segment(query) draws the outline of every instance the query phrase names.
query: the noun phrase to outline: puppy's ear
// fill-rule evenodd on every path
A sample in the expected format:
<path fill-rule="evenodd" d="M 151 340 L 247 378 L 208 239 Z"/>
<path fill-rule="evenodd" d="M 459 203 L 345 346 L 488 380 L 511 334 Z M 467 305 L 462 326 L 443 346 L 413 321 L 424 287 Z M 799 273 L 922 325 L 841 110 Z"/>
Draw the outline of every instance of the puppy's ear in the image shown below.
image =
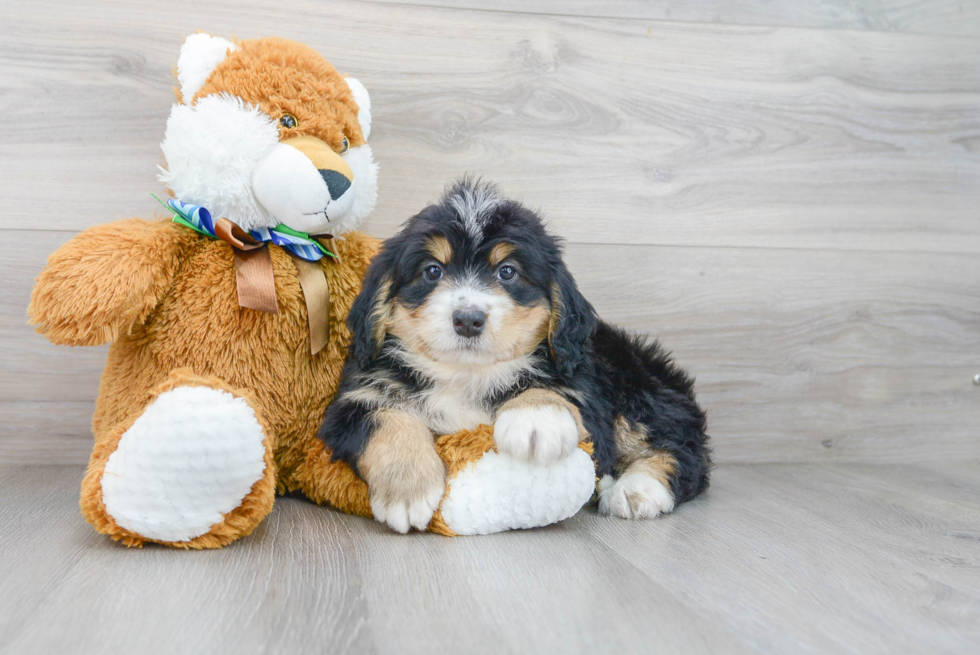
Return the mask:
<path fill-rule="evenodd" d="M 394 263 L 391 249 L 383 249 L 374 259 L 367 273 L 362 290 L 352 305 L 346 321 L 352 336 L 350 348 L 350 353 L 356 360 L 361 368 L 367 368 L 380 350 L 386 336 L 391 310 L 391 292 L 393 268 Z"/>
<path fill-rule="evenodd" d="M 549 329 L 549 348 L 559 373 L 566 377 L 573 376 L 586 354 L 590 339 L 597 328 L 597 319 L 594 308 L 581 294 L 571 274 L 562 263 L 555 274 L 551 291 L 552 314 Z"/>

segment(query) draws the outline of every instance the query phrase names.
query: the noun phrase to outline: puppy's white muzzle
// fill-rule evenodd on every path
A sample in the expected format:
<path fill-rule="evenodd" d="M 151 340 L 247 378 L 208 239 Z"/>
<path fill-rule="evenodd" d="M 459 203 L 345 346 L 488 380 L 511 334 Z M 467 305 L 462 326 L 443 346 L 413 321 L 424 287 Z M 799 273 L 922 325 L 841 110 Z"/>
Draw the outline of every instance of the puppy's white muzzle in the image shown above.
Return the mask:
<path fill-rule="evenodd" d="M 252 174 L 252 190 L 256 199 L 277 221 L 296 230 L 313 234 L 328 232 L 354 205 L 356 180 L 350 166 L 322 140 L 309 136 L 300 136 L 280 142 L 271 147 L 259 161 Z"/>

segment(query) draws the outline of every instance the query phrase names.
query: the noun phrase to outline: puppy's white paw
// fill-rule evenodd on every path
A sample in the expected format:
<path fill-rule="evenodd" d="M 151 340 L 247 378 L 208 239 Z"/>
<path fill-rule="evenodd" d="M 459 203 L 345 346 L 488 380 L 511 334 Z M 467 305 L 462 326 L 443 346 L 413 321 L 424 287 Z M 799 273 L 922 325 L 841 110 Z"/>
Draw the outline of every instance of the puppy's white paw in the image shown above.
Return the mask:
<path fill-rule="evenodd" d="M 498 450 L 518 459 L 531 460 L 539 464 L 545 465 L 567 456 L 575 449 L 579 441 L 578 427 L 572 415 L 566 408 L 554 405 L 540 406 L 506 410 L 499 414 L 494 424 L 494 439 Z"/>
<path fill-rule="evenodd" d="M 421 444 L 414 448 L 396 443 L 385 448 L 383 457 L 370 459 L 363 463 L 365 479 L 368 484 L 371 508 L 375 519 L 388 525 L 396 531 L 405 534 L 412 527 L 422 530 L 426 529 L 435 511 L 439 506 L 445 490 L 445 467 L 431 443 Z"/>
<path fill-rule="evenodd" d="M 403 534 L 407 533 L 412 526 L 421 531 L 426 529 L 435 511 L 439 506 L 445 490 L 445 484 L 444 479 L 440 477 L 439 481 L 431 483 L 427 491 L 421 496 L 415 496 L 411 494 L 400 494 L 392 488 L 380 493 L 376 488 L 370 488 L 370 501 L 373 515 L 376 520 L 386 524 L 394 530 Z"/>
<path fill-rule="evenodd" d="M 630 473 L 617 479 L 610 475 L 604 476 L 599 483 L 599 513 L 630 519 L 653 518 L 662 513 L 669 513 L 674 507 L 675 502 L 672 492 L 659 481 L 644 473 Z"/>
<path fill-rule="evenodd" d="M 358 467 L 368 487 L 372 513 L 375 519 L 388 525 L 397 532 L 406 533 L 413 527 L 424 531 L 441 501 L 445 488 L 445 465 L 436 451 L 431 433 L 427 427 L 417 419 L 399 410 L 380 410 L 375 416 L 377 427 L 358 462 Z"/>

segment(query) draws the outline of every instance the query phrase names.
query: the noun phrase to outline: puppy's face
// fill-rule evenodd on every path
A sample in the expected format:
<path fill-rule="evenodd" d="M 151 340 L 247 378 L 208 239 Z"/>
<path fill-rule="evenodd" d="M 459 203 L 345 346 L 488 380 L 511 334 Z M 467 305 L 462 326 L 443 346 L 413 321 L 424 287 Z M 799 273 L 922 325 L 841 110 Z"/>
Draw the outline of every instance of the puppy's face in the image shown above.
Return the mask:
<path fill-rule="evenodd" d="M 578 353 L 595 324 L 591 308 L 582 298 L 563 263 L 558 241 L 546 232 L 539 216 L 515 202 L 501 198 L 493 187 L 462 182 L 454 186 L 440 204 L 430 206 L 408 221 L 400 233 L 386 242 L 371 267 L 363 294 L 352 309 L 349 321 L 354 336 L 354 352 L 359 358 L 375 355 L 389 335 L 397 340 L 401 348 L 433 361 L 450 364 L 491 365 L 531 354 L 546 338 L 552 345 L 552 355 L 569 352 L 568 341 Z"/>
<path fill-rule="evenodd" d="M 547 337 L 551 310 L 547 281 L 536 278 L 527 262 L 529 253 L 503 234 L 488 240 L 457 230 L 437 230 L 426 231 L 417 242 L 422 248 L 408 257 L 409 270 L 396 272 L 401 282 L 393 298 L 388 332 L 399 339 L 403 347 L 435 361 L 447 363 L 488 364 L 510 360 L 531 353 Z"/>

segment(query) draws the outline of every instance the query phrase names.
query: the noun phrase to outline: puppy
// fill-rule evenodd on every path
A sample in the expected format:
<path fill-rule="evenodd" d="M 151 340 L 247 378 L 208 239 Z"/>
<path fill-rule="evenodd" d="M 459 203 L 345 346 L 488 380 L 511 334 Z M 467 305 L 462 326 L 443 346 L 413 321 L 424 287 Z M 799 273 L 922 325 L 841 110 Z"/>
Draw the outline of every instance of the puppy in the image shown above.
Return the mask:
<path fill-rule="evenodd" d="M 624 518 L 653 518 L 707 489 L 710 461 L 705 415 L 694 399 L 693 380 L 677 368 L 659 345 L 599 321 L 564 264 L 558 240 L 547 233 L 539 216 L 518 203 L 501 197 L 493 186 L 464 180 L 453 185 L 439 204 L 427 206 L 385 244 L 369 268 L 362 292 L 347 317 L 353 340 L 336 397 L 327 409 L 319 435 L 333 451 L 333 458 L 345 461 L 368 483 L 373 516 L 400 532 L 426 528 L 446 488 L 444 466 L 434 449 L 434 436 L 492 423 L 498 451 L 545 465 L 571 453 L 581 439 L 591 439 L 599 478 L 599 511 Z"/>

